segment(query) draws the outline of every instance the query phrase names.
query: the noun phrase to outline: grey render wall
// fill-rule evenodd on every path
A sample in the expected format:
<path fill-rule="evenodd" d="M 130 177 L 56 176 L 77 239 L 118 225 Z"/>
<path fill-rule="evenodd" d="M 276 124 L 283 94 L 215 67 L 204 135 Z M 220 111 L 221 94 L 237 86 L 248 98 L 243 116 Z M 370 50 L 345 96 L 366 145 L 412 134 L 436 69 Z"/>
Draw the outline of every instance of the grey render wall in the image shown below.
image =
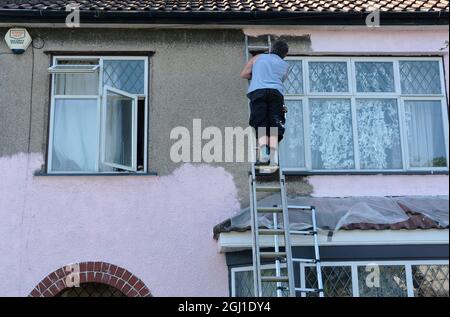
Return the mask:
<path fill-rule="evenodd" d="M 33 37 L 40 36 L 46 43 L 42 49 L 30 48 L 22 55 L 0 54 L 0 156 L 11 155 L 20 152 L 34 152 L 45 153 L 46 149 L 49 106 L 49 77 L 47 70 L 51 60 L 48 51 L 111 52 L 144 51 L 155 52 L 150 61 L 149 152 L 148 170 L 165 176 L 177 167 L 169 158 L 170 148 L 173 143 L 169 138 L 171 128 L 183 125 L 191 130 L 193 118 L 202 118 L 202 127 L 215 126 L 222 129 L 227 126 L 246 128 L 248 121 L 248 110 L 245 94 L 247 83 L 238 77 L 244 62 L 244 36 L 241 30 L 191 30 L 169 29 L 165 30 L 153 29 L 140 30 L 136 29 L 27 29 Z M 248 204 L 247 174 L 248 163 L 212 163 L 223 167 L 232 174 L 239 191 L 239 197 L 244 207 Z M 291 48 L 298 53 L 309 49 L 309 38 L 290 39 Z M 300 180 L 295 188 L 296 193 L 308 193 L 311 189 Z M 0 52 L 9 53 L 5 43 L 0 41 Z M 7 28 L 0 29 L 0 37 L 3 38 Z"/>

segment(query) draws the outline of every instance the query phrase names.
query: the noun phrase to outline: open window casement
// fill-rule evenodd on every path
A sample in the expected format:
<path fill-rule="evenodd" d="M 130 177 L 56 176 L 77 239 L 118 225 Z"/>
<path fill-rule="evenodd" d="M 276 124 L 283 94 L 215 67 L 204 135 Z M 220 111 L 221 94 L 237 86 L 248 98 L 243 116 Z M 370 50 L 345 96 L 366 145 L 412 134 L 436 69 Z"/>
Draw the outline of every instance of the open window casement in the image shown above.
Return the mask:
<path fill-rule="evenodd" d="M 94 64 L 57 64 L 48 68 L 48 72 L 51 74 L 79 74 L 92 73 L 96 72 L 99 68 L 98 64 L 92 65 Z"/>
<path fill-rule="evenodd" d="M 104 86 L 102 112 L 102 138 L 101 136 L 102 149 L 101 160 L 104 165 L 120 170 L 137 171 L 137 96 L 118 89 L 113 88 L 109 86 Z"/>

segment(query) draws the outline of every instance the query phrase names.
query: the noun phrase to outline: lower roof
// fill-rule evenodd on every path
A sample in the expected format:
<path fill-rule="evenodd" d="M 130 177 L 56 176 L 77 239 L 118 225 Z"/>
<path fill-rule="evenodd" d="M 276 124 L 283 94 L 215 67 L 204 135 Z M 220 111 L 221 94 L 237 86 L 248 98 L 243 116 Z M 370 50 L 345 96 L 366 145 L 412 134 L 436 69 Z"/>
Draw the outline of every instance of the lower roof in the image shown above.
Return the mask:
<path fill-rule="evenodd" d="M 335 198 L 290 197 L 287 201 L 289 205 L 315 206 L 316 210 L 318 227 L 325 230 L 342 230 L 346 231 L 353 230 L 391 230 L 442 229 L 449 229 L 449 205 L 448 196 L 408 196 L 406 197 L 359 197 Z M 214 227 L 214 237 L 217 239 L 221 233 L 232 232 L 244 232 L 250 230 L 250 210 L 246 208 L 233 217 L 218 224 Z M 297 213 L 293 210 L 290 214 L 290 222 L 291 228 L 301 230 L 310 227 L 309 211 Z M 279 203 L 278 194 L 272 194 L 258 201 L 258 206 L 271 206 Z M 260 216 L 259 221 L 261 227 L 270 227 L 272 215 L 267 216 Z"/>

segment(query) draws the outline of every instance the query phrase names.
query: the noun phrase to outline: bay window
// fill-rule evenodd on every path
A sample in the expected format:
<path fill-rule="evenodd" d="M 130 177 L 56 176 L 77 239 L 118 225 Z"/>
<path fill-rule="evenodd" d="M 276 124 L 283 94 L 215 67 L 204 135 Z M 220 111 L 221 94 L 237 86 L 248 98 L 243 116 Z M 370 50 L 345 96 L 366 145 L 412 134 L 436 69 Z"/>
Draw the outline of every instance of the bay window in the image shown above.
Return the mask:
<path fill-rule="evenodd" d="M 379 57 L 356 58 L 352 57 L 289 57 L 290 70 L 285 85 L 286 93 L 285 102 L 288 109 L 285 138 L 281 145 L 281 163 L 284 171 L 345 172 L 434 171 L 448 171 L 448 130 L 447 107 L 442 62 L 440 58 L 431 58 L 407 57 L 403 58 Z"/>
<path fill-rule="evenodd" d="M 148 61 L 146 57 L 104 57 L 55 57 L 49 71 L 52 76 L 52 88 L 49 130 L 49 144 L 47 173 L 107 173 L 146 172 L 146 157 L 147 93 L 147 65 Z"/>

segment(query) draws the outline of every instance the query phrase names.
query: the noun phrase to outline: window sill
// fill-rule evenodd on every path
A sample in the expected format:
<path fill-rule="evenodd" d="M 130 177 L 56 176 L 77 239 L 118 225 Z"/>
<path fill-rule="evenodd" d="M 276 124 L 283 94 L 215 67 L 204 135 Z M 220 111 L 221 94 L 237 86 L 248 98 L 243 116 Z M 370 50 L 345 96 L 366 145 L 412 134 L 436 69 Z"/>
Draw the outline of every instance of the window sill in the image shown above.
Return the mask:
<path fill-rule="evenodd" d="M 102 173 L 49 173 L 42 171 L 35 171 L 34 176 L 40 177 L 44 177 L 65 176 L 100 176 L 129 176 L 133 177 L 146 176 L 155 176 L 159 175 L 155 172 L 137 173 L 120 173 L 116 172 Z"/>
<path fill-rule="evenodd" d="M 384 172 L 378 171 L 379 172 L 373 171 L 356 171 L 352 172 L 350 171 L 346 172 L 340 171 L 332 172 L 334 171 L 283 171 L 283 174 L 287 176 L 313 176 L 332 175 L 336 176 L 367 175 L 425 175 L 449 175 L 449 170 L 438 170 L 436 171 L 388 171 Z"/>

